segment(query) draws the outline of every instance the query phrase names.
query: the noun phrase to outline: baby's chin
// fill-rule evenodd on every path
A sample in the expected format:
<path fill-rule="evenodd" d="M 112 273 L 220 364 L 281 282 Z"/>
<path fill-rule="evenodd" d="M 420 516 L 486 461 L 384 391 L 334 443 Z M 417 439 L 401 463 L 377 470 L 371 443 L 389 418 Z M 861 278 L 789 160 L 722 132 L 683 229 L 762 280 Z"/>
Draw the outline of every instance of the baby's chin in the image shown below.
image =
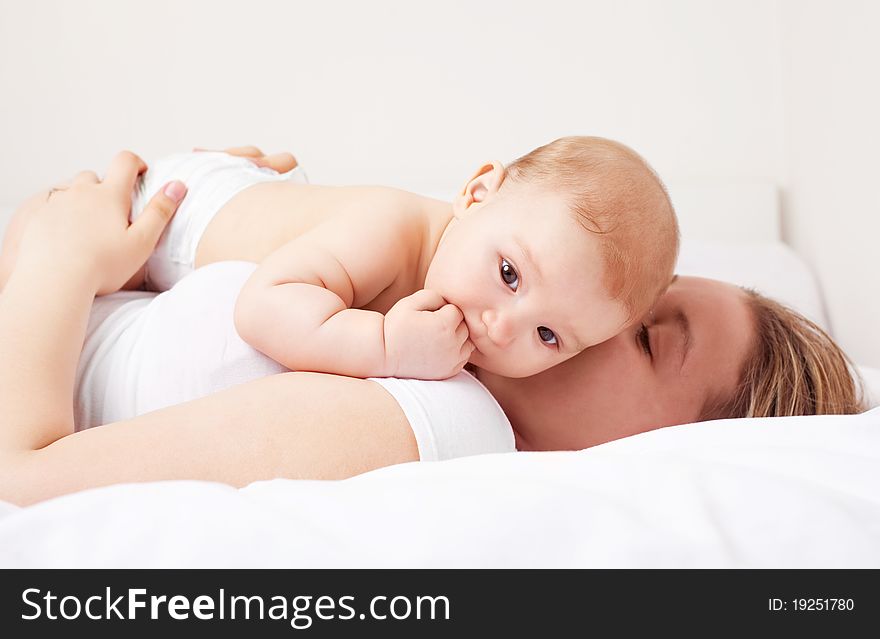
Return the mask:
<path fill-rule="evenodd" d="M 490 357 L 479 351 L 474 351 L 471 355 L 466 368 L 471 371 L 475 368 L 487 373 L 502 377 L 511 378 L 522 378 L 534 375 L 542 371 L 544 369 L 526 368 L 521 364 Z"/>

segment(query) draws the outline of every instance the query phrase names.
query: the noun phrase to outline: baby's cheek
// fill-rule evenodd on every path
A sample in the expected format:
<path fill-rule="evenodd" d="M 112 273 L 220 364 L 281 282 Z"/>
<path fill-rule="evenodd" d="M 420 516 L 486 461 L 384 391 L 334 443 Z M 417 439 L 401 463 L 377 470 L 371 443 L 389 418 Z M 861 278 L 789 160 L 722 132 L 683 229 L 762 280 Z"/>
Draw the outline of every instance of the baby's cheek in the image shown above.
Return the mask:
<path fill-rule="evenodd" d="M 555 355 L 551 349 L 547 348 L 546 353 L 536 352 L 534 348 L 524 349 L 518 353 L 509 353 L 507 359 L 507 365 L 511 372 L 511 377 L 526 377 L 538 374 L 548 369 L 561 362 L 562 358 Z"/>

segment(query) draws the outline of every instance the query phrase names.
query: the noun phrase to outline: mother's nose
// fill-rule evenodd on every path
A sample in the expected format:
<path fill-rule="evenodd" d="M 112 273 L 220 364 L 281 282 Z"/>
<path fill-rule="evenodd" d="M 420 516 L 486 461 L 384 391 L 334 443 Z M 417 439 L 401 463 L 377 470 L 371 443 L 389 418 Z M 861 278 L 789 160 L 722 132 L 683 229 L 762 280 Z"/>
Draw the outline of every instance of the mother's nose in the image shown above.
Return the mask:
<path fill-rule="evenodd" d="M 494 345 L 503 348 L 510 344 L 515 336 L 516 332 L 516 323 L 513 319 L 510 313 L 503 312 L 499 312 L 495 310 L 484 310 L 480 318 L 486 327 L 488 337 Z"/>

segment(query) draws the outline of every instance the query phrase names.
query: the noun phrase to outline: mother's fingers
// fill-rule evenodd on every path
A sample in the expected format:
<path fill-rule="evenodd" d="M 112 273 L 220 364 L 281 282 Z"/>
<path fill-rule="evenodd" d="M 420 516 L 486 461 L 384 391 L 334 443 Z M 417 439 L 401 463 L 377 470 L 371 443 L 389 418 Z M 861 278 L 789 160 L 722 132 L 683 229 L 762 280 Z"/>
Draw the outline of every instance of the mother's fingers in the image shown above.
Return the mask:
<path fill-rule="evenodd" d="M 97 175 L 94 171 L 81 171 L 74 176 L 70 182 L 70 184 L 76 185 L 77 184 L 94 184 L 99 182 L 99 179 Z"/>
<path fill-rule="evenodd" d="M 237 157 L 243 157 L 249 159 L 255 166 L 269 168 L 279 173 L 286 173 L 297 167 L 298 163 L 295 157 L 290 152 L 283 152 L 266 155 L 257 147 L 253 146 L 241 146 L 239 147 L 230 147 L 219 151 L 197 147 L 193 147 L 193 152 L 220 152 Z"/>
<path fill-rule="evenodd" d="M 260 157 L 252 158 L 252 161 L 256 166 L 269 168 L 279 173 L 285 173 L 292 170 L 297 167 L 298 163 L 295 157 L 290 152 L 282 152 Z"/>
<path fill-rule="evenodd" d="M 116 188 L 123 189 L 126 193 L 130 194 L 136 182 L 138 175 L 147 169 L 147 166 L 141 158 L 135 154 L 129 151 L 122 151 L 113 158 L 105 176 L 104 183 Z"/>
<path fill-rule="evenodd" d="M 86 184 L 96 184 L 100 182 L 100 180 L 95 172 L 87 170 L 78 173 L 68 180 L 57 184 L 48 191 L 44 201 L 48 201 L 51 196 L 57 192 L 67 190 L 72 186 Z"/>
<path fill-rule="evenodd" d="M 251 158 L 264 156 L 264 153 L 258 148 L 254 146 L 242 146 L 240 147 L 230 147 L 223 150 L 227 154 Z"/>
<path fill-rule="evenodd" d="M 264 154 L 259 148 L 249 145 L 248 146 L 230 147 L 220 150 L 203 148 L 201 147 L 194 147 L 192 152 L 221 152 L 235 156 L 253 158 L 259 158 L 264 156 Z"/>
<path fill-rule="evenodd" d="M 131 243 L 131 251 L 142 258 L 141 262 L 145 261 L 158 242 L 159 238 L 185 195 L 187 190 L 184 184 L 178 181 L 172 181 L 167 184 L 154 195 L 145 207 L 143 211 L 131 224 L 128 230 L 128 236 Z"/>

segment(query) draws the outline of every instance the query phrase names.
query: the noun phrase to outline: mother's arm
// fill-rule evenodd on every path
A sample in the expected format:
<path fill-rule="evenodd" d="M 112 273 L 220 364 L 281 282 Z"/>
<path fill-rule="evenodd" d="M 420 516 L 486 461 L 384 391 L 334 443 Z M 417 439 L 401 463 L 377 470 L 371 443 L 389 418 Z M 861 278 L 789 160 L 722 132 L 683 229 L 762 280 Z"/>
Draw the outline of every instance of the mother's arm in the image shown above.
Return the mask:
<path fill-rule="evenodd" d="M 103 184 L 88 179 L 54 195 L 28 225 L 17 264 L 0 298 L 0 498 L 22 505 L 85 488 L 121 482 L 169 479 L 197 479 L 221 481 L 240 486 L 261 478 L 342 478 L 387 465 L 419 459 L 414 436 L 400 408 L 382 388 L 368 381 L 317 374 L 292 373 L 259 380 L 215 395 L 122 422 L 74 434 L 71 408 L 75 368 L 93 295 L 117 289 L 142 264 L 177 205 L 160 192 L 135 224 L 128 226 L 131 186 L 143 165 L 136 156 L 122 154 L 115 159 Z"/>
<path fill-rule="evenodd" d="M 399 406 L 380 386 L 365 380 L 313 373 L 287 373 L 267 377 L 194 401 L 149 413 L 128 421 L 114 423 L 61 437 L 44 448 L 18 448 L 4 450 L 0 463 L 0 499 L 24 505 L 77 490 L 123 482 L 181 479 L 217 481 L 240 487 L 254 481 L 276 478 L 341 479 L 386 466 L 420 459 L 413 433 Z"/>

